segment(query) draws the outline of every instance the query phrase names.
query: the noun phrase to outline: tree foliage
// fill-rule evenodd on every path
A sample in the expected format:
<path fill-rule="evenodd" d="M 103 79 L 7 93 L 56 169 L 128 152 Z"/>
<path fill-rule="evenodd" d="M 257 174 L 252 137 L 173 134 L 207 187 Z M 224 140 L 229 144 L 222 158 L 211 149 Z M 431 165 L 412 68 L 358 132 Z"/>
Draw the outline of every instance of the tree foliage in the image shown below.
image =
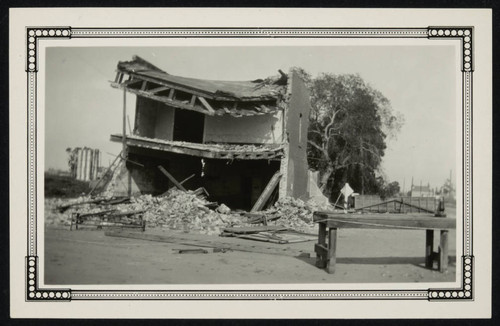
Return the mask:
<path fill-rule="evenodd" d="M 300 67 L 294 70 L 300 74 L 310 89 L 312 106 L 308 136 L 308 163 L 311 168 L 320 172 L 319 185 L 324 194 L 330 197 L 338 192 L 346 181 L 358 192 L 365 193 L 378 193 L 381 189 L 377 177 L 386 148 L 386 138 L 395 136 L 403 123 L 403 118 L 392 110 L 389 100 L 381 93 L 370 86 L 357 74 L 338 75 L 326 73 L 320 74 L 317 78 L 313 78 Z"/>
<path fill-rule="evenodd" d="M 400 192 L 400 186 L 398 182 L 397 181 L 391 182 L 387 184 L 383 178 L 379 177 L 378 179 L 379 183 L 379 189 L 378 193 L 383 201 L 387 199 L 395 196 L 399 194 Z"/>

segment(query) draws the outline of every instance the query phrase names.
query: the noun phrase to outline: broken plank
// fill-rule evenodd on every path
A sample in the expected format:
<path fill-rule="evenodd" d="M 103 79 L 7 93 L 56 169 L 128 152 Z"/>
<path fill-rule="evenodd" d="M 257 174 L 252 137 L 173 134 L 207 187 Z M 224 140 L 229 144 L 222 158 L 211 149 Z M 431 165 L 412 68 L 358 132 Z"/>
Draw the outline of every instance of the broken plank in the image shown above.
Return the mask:
<path fill-rule="evenodd" d="M 281 177 L 281 175 L 280 171 L 277 171 L 273 176 L 258 199 L 254 205 L 251 210 L 251 212 L 259 211 L 262 210 L 265 204 L 271 195 L 278 183 Z"/>
<path fill-rule="evenodd" d="M 195 174 L 193 174 L 191 175 L 185 179 L 179 182 L 182 185 L 183 184 L 192 178 L 195 177 Z M 169 189 L 160 195 L 158 196 L 163 196 L 167 194 L 169 190 L 175 187 L 176 186 L 169 188 Z"/>
<path fill-rule="evenodd" d="M 270 216 L 263 214 L 257 214 L 254 216 L 244 214 L 248 219 L 246 222 L 246 223 L 251 224 L 256 224 L 273 221 L 278 219 L 282 217 L 279 215 L 268 215 Z"/>
<path fill-rule="evenodd" d="M 173 184 L 178 188 L 183 191 L 187 191 L 186 188 L 185 188 L 164 168 L 160 165 L 158 168 Z"/>
<path fill-rule="evenodd" d="M 255 226 L 253 227 L 234 227 L 226 228 L 222 231 L 226 232 L 238 234 L 248 234 L 261 232 L 272 231 L 276 232 L 277 231 L 283 231 L 288 229 L 287 227 L 279 226 Z"/>
<path fill-rule="evenodd" d="M 285 240 L 274 239 L 274 238 L 264 236 L 260 236 L 256 234 L 242 234 L 240 235 L 235 235 L 235 237 L 244 239 L 260 241 L 264 242 L 268 242 L 280 244 L 284 244 L 288 242 Z"/>
<path fill-rule="evenodd" d="M 209 252 L 205 249 L 202 249 L 199 248 L 195 249 L 172 249 L 178 251 L 179 254 L 197 254 L 199 253 L 206 254 Z"/>

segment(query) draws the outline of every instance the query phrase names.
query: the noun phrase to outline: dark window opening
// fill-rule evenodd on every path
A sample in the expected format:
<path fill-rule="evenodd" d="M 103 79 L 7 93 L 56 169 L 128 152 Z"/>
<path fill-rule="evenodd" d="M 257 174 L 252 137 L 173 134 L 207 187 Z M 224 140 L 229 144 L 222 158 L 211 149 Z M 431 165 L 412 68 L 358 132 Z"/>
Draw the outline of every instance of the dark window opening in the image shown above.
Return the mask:
<path fill-rule="evenodd" d="M 173 141 L 183 141 L 197 143 L 203 143 L 204 123 L 204 114 L 193 111 L 182 109 L 175 109 Z"/>

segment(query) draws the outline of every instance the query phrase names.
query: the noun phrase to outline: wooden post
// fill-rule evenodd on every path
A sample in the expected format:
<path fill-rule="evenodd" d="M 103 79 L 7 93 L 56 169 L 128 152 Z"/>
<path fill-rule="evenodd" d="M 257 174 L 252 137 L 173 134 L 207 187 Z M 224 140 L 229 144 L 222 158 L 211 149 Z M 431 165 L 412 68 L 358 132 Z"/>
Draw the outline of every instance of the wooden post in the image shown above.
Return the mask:
<path fill-rule="evenodd" d="M 326 268 L 328 273 L 332 274 L 335 272 L 336 262 L 336 246 L 337 232 L 337 228 L 329 228 L 328 252 L 327 263 L 327 264 Z"/>
<path fill-rule="evenodd" d="M 318 236 L 318 245 L 323 246 L 321 247 L 326 247 L 326 223 L 324 222 L 319 222 L 318 225 L 319 229 Z M 321 253 L 317 252 L 316 265 L 319 268 L 325 268 L 326 266 L 326 257 Z"/>
<path fill-rule="evenodd" d="M 429 229 L 431 230 L 426 230 L 426 239 L 425 260 L 425 267 L 431 269 L 432 269 L 433 265 L 433 260 L 434 256 L 433 251 L 434 231 L 435 230 Z"/>
<path fill-rule="evenodd" d="M 440 233 L 440 238 L 439 259 L 439 271 L 441 272 L 445 272 L 448 268 L 448 230 L 441 230 Z"/>

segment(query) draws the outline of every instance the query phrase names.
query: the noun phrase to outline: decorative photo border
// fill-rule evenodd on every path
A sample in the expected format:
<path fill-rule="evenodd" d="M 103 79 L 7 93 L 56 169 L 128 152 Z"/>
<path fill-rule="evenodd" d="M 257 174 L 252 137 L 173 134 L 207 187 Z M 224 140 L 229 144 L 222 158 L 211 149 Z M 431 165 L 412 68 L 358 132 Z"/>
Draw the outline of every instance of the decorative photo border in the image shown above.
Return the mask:
<path fill-rule="evenodd" d="M 28 140 L 27 193 L 27 254 L 25 262 L 26 280 L 26 301 L 116 300 L 301 300 L 363 300 L 376 299 L 441 301 L 460 300 L 474 300 L 474 264 L 472 230 L 472 124 L 473 56 L 473 27 L 447 27 L 443 26 L 422 28 L 82 28 L 41 26 L 26 28 L 27 115 Z M 39 42 L 49 42 L 54 39 L 89 38 L 195 38 L 201 38 L 399 38 L 444 39 L 461 43 L 462 100 L 462 187 L 463 240 L 461 261 L 457 261 L 457 265 L 462 269 L 461 287 L 450 289 L 397 290 L 228 290 L 185 290 L 180 291 L 140 290 L 76 290 L 65 288 L 39 288 L 39 261 L 37 249 L 37 184 L 36 180 L 37 148 L 37 75 L 39 67 L 38 54 Z"/>

